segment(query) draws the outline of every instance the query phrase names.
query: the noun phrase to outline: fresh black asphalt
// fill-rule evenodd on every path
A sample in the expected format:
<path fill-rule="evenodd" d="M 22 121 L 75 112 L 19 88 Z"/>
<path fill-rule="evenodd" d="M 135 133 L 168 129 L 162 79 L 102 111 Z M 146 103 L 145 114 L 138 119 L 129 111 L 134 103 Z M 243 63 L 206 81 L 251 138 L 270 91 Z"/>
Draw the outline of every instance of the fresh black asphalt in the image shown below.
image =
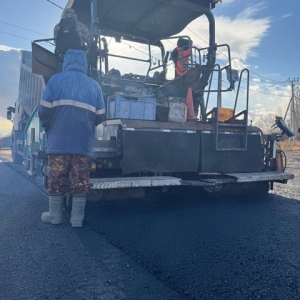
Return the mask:
<path fill-rule="evenodd" d="M 41 212 L 48 208 L 47 199 L 37 187 L 26 178 L 18 173 L 7 164 L 0 162 L 0 296 L 0 300 L 29 300 L 60 299 L 64 300 L 99 299 L 107 300 L 124 299 L 154 299 L 169 300 L 182 299 L 179 294 L 117 248 L 109 244 L 102 236 L 98 234 L 87 224 L 82 229 L 72 229 L 68 223 L 69 219 L 68 212 L 65 212 L 65 225 L 53 225 L 42 223 L 40 219 Z"/>
<path fill-rule="evenodd" d="M 110 204 L 112 205 L 89 204 L 86 209 L 86 221 L 82 229 L 71 229 L 68 223 L 69 211 L 65 211 L 65 224 L 56 227 L 40 222 L 40 215 L 47 207 L 47 199 L 36 185 L 18 173 L 7 163 L 0 163 L 0 266 L 0 299 L 137 299 L 296 299 L 300 298 L 300 202 L 274 195 L 256 195 L 214 198 L 206 198 L 197 194 L 165 197 L 151 202 Z"/>
<path fill-rule="evenodd" d="M 300 299 L 300 202 L 272 195 L 200 199 L 195 194 L 192 198 L 180 197 L 161 202 L 101 207 L 88 211 L 88 219 L 92 227 L 114 244 L 175 290 L 189 299 Z"/>

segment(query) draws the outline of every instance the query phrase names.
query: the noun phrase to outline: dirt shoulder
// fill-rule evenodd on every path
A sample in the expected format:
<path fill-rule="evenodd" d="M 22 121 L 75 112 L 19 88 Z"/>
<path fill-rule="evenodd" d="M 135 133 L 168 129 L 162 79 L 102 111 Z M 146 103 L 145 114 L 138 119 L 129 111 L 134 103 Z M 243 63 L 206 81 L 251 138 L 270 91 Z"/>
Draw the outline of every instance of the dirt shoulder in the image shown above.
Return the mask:
<path fill-rule="evenodd" d="M 282 150 L 291 151 L 300 151 L 300 141 L 295 141 L 295 143 L 290 143 L 289 140 L 284 140 L 286 141 L 280 141 L 278 144 Z"/>
<path fill-rule="evenodd" d="M 270 193 L 275 193 L 282 196 L 295 199 L 300 200 L 300 142 L 297 141 L 295 144 L 291 144 L 290 145 L 288 141 L 280 142 L 280 146 L 286 155 L 287 159 L 287 163 L 285 171 L 286 172 L 294 174 L 294 180 L 289 180 L 287 184 L 283 184 L 275 183 L 274 186 L 274 190 Z"/>

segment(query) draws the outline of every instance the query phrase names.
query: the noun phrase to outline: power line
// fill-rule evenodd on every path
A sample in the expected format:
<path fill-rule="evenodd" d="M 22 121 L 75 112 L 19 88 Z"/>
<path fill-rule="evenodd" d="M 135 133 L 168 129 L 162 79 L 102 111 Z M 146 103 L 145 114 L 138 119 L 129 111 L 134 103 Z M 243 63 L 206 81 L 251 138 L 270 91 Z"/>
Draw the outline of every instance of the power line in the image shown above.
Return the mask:
<path fill-rule="evenodd" d="M 260 94 L 264 94 L 269 96 L 280 97 L 289 98 L 289 96 L 288 96 L 273 94 L 267 92 L 257 91 L 249 88 L 249 91 L 254 92 Z M 246 89 L 246 87 L 240 86 L 241 89 Z M 221 80 L 224 82 L 227 82 L 225 81 Z"/>
<path fill-rule="evenodd" d="M 147 53 L 141 50 L 136 47 L 132 46 L 132 45 L 127 43 L 123 41 L 121 42 L 126 45 L 130 48 L 132 48 L 140 52 L 141 53 L 148 55 L 150 54 L 148 53 Z"/>
<path fill-rule="evenodd" d="M 48 2 L 54 5 L 55 6 L 56 6 L 61 9 L 63 10 L 65 9 L 55 3 L 49 0 L 45 0 Z"/>
<path fill-rule="evenodd" d="M 280 95 L 272 94 L 265 92 L 258 91 L 250 89 L 248 90 L 254 92 L 261 94 L 264 94 L 269 96 L 280 97 L 289 98 L 289 96 Z"/>
<path fill-rule="evenodd" d="M 31 39 L 26 38 L 16 35 L 2 31 L 0 31 L 2 33 L 12 36 L 27 40 L 32 41 Z"/>
<path fill-rule="evenodd" d="M 260 94 L 264 94 L 269 96 L 280 97 L 289 98 L 290 96 L 281 95 L 275 94 L 273 94 L 266 92 L 254 90 L 250 88 L 249 87 L 249 91 Z M 246 87 L 242 86 L 239 87 L 242 89 L 247 89 Z M 215 78 L 211 79 L 214 81 L 218 81 L 219 80 Z M 226 83 L 228 82 L 224 80 L 220 80 L 224 83 Z"/>
<path fill-rule="evenodd" d="M 136 47 L 132 46 L 132 45 L 127 43 L 123 41 L 121 42 L 126 45 L 130 48 L 132 48 L 148 56 L 150 54 L 146 52 L 141 50 Z M 152 56 L 151 55 L 151 59 L 154 59 L 158 61 L 159 60 L 160 60 L 159 58 Z"/>
<path fill-rule="evenodd" d="M 269 81 L 277 82 L 278 83 L 282 85 L 286 84 L 282 81 L 280 81 L 268 78 L 253 71 L 250 72 L 262 78 L 264 78 L 268 80 Z"/>
<path fill-rule="evenodd" d="M 0 20 L 0 22 L 8 25 L 12 26 L 28 31 L 42 35 L 50 37 L 50 36 L 36 31 L 29 29 L 26 28 L 21 26 L 16 25 L 3 21 Z"/>
<path fill-rule="evenodd" d="M 9 25 L 12 26 L 25 30 L 42 35 L 49 37 L 52 37 L 50 36 L 45 34 L 29 29 L 28 29 L 24 27 L 13 24 L 3 21 L 0 20 L 1 23 L 4 23 Z M 123 41 L 123 44 L 127 45 L 127 46 L 136 50 L 144 54 L 148 55 L 149 54 Z M 16 35 L 2 31 L 0 31 L 2 33 L 13 36 L 18 37 L 23 39 L 32 41 L 33 40 Z M 157 59 L 158 61 L 158 58 L 154 58 Z"/>

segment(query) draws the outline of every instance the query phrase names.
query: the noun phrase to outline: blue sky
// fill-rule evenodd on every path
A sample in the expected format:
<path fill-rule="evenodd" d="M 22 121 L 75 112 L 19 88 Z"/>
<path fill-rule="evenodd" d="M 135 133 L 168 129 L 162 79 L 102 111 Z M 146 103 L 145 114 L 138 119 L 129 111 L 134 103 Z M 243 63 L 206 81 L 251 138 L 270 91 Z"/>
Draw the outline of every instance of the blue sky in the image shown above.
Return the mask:
<path fill-rule="evenodd" d="M 300 6 L 298 0 L 291 0 L 287 1 L 277 0 L 262 1 L 258 0 L 223 0 L 223 4 L 219 3 L 213 11 L 216 21 L 216 42 L 220 44 L 225 43 L 230 45 L 236 69 L 246 67 L 250 70 L 251 78 L 251 93 L 250 98 L 251 106 L 250 113 L 254 115 L 272 112 L 276 113 L 276 107 L 282 106 L 281 111 L 285 110 L 290 97 L 291 90 L 289 85 L 283 82 L 289 78 L 300 77 Z M 31 40 L 52 37 L 54 25 L 59 21 L 62 10 L 45 0 L 16 0 L 12 1 L 0 0 L 1 7 L 0 14 L 0 50 L 9 50 L 13 48 L 31 50 Z M 201 21 L 197 20 L 190 24 L 186 33 L 192 36 L 194 43 L 198 38 L 197 46 L 207 46 L 205 43 L 206 37 L 199 40 L 204 26 Z M 53 0 L 57 5 L 64 7 L 67 2 L 66 0 Z"/>
<path fill-rule="evenodd" d="M 252 20 L 258 22 L 248 30 L 253 32 L 260 31 L 263 33 L 257 47 L 251 50 L 255 52 L 254 56 L 249 55 L 247 62 L 253 68 L 257 67 L 256 72 L 272 79 L 283 81 L 289 77 L 299 77 L 299 68 L 296 67 L 300 65 L 299 47 L 300 41 L 300 22 L 299 20 L 300 8 L 298 0 L 284 1 L 277 0 L 263 1 L 244 1 L 234 0 L 232 4 L 224 5 L 226 1 L 224 0 L 223 6 L 216 11 L 216 16 L 223 15 L 228 16 L 232 19 L 237 18 L 244 10 L 252 11 L 252 16 L 246 14 L 240 18 L 240 32 L 243 32 L 243 20 Z M 245 33 L 247 37 L 247 31 Z"/>
<path fill-rule="evenodd" d="M 0 16 L 0 45 L 5 45 L 10 47 L 19 48 L 27 50 L 31 50 L 31 41 L 37 39 L 52 37 L 54 25 L 59 21 L 62 10 L 45 0 L 16 0 L 12 1 L 0 0 L 1 5 Z M 63 8 L 67 2 L 66 0 L 55 0 L 54 2 Z M 28 31 L 30 30 L 35 32 Z"/>
<path fill-rule="evenodd" d="M 298 0 L 283 1 L 279 0 L 264 1 L 256 0 L 249 1 L 239 0 L 223 0 L 223 3 L 217 5 L 213 12 L 216 18 L 216 29 L 218 34 L 218 28 L 224 28 L 224 18 L 228 18 L 228 31 L 235 28 L 229 27 L 231 23 L 238 27 L 238 33 L 244 35 L 247 39 L 247 32 L 252 31 L 251 37 L 256 38 L 259 36 L 258 46 L 247 50 L 255 53 L 254 57 L 250 53 L 247 57 L 247 64 L 256 72 L 271 79 L 283 81 L 289 77 L 299 77 L 298 65 L 300 66 L 299 44 L 300 42 L 300 8 Z M 0 45 L 31 50 L 31 41 L 35 39 L 50 37 L 52 36 L 54 25 L 58 22 L 61 12 L 61 10 L 46 0 L 16 0 L 12 1 L 0 0 L 1 5 L 0 16 Z M 67 1 L 65 0 L 54 0 L 54 2 L 63 8 Z M 247 10 L 252 10 L 252 15 L 238 16 Z M 248 25 L 242 22 L 253 21 L 253 28 L 249 28 Z M 217 43 L 220 43 L 219 37 L 217 33 Z M 229 37 L 225 42 L 230 44 Z M 234 39 L 235 32 L 231 32 Z M 35 32 L 25 30 L 26 28 Z M 263 26 L 267 24 L 267 29 Z M 258 35 L 260 31 L 263 35 Z M 239 21 L 234 23 L 235 19 Z M 218 24 L 219 17 L 221 18 Z"/>

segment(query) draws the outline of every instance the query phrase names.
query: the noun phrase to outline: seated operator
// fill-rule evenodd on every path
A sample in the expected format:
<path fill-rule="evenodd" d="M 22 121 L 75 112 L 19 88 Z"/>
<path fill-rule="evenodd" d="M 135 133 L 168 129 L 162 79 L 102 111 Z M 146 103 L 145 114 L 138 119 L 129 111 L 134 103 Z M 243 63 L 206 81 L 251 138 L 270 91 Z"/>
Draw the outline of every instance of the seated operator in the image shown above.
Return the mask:
<path fill-rule="evenodd" d="M 171 53 L 170 60 L 172 60 L 175 64 L 175 76 L 177 77 L 185 74 L 188 70 L 191 52 L 190 51 L 190 40 L 182 38 L 179 38 L 177 42 L 177 46 Z"/>
<path fill-rule="evenodd" d="M 81 49 L 86 51 L 90 46 L 92 41 L 91 36 L 89 30 L 86 25 L 78 21 L 76 13 L 73 9 L 68 8 L 63 11 L 62 17 L 59 23 L 55 26 L 54 31 L 54 35 L 56 47 L 55 51 L 57 55 L 64 55 L 68 49 L 73 49 L 77 50 Z"/>

